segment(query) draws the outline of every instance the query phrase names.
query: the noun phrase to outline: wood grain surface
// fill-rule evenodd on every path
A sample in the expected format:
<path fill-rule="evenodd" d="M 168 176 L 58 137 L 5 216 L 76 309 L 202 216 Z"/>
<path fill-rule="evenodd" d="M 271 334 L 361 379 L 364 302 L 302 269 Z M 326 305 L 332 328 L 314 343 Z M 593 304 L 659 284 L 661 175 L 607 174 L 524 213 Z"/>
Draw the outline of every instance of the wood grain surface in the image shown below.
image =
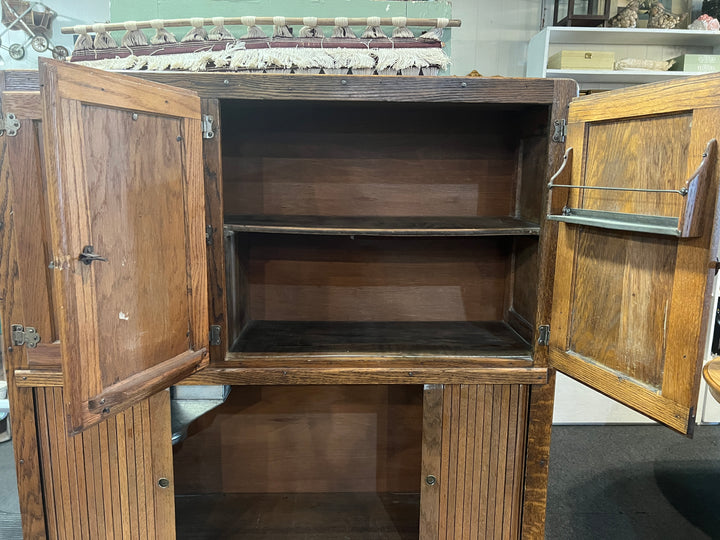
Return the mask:
<path fill-rule="evenodd" d="M 711 313 L 710 300 L 714 273 L 708 270 L 708 261 L 714 260 L 718 247 L 717 174 L 713 171 L 707 193 L 695 210 L 701 233 L 697 238 L 669 239 L 651 235 L 560 225 L 553 306 L 550 354 L 555 367 L 639 411 L 683 433 L 692 433 L 705 339 Z M 583 159 L 575 161 L 571 177 L 574 184 L 627 185 L 674 190 L 695 172 L 708 141 L 717 137 L 720 112 L 703 101 L 702 93 L 713 87 L 718 78 L 703 77 L 681 85 L 680 93 L 659 108 L 665 113 L 639 117 L 638 110 L 621 112 L 600 99 L 580 100 L 571 106 L 568 142 Z M 679 195 L 668 202 L 667 195 L 571 190 L 570 205 L 586 208 L 660 215 L 680 215 L 684 202 Z M 643 143 L 658 132 L 673 133 L 672 142 L 658 140 L 649 148 Z M 691 87 L 696 90 L 698 101 L 688 109 L 687 92 Z M 619 92 L 617 98 L 633 97 L 634 92 Z M 615 118 L 608 117 L 608 111 L 614 111 Z M 605 107 L 601 113 L 593 107 Z"/>
<path fill-rule="evenodd" d="M 173 539 L 175 535 L 171 440 L 169 431 L 170 421 L 169 393 L 162 392 L 75 436 L 68 436 L 63 409 L 63 390 L 58 387 L 34 390 L 37 402 L 38 436 L 43 467 L 43 494 L 47 503 L 48 537 L 62 539 L 89 538 L 114 538 Z M 169 478 L 170 488 L 158 487 L 158 478 Z"/>
<path fill-rule="evenodd" d="M 12 324 L 26 324 L 25 307 L 44 331 L 49 331 L 51 326 L 46 304 L 43 312 L 43 290 L 47 299 L 47 285 L 42 276 L 45 259 L 42 255 L 38 266 L 29 269 L 26 257 L 41 252 L 43 233 L 40 219 L 26 221 L 18 218 L 21 214 L 17 210 L 25 207 L 21 195 L 27 188 L 31 197 L 41 192 L 41 177 L 38 173 L 38 142 L 32 117 L 19 116 L 21 127 L 17 137 L 0 137 L 0 302 L 1 324 L 4 331 L 2 335 L 4 377 L 8 384 L 8 398 L 13 414 L 12 434 L 23 535 L 29 538 L 41 538 L 47 536 L 42 495 L 41 467 L 36 432 L 37 427 L 34 412 L 33 389 L 16 387 L 15 370 L 27 366 L 26 347 L 14 347 L 11 329 Z M 30 290 L 38 289 L 38 304 L 32 305 Z M 24 285 L 22 270 L 29 271 L 29 282 Z M 28 244 L 25 240 L 34 236 L 40 241 Z M 37 209 L 32 215 L 38 217 Z"/>
<path fill-rule="evenodd" d="M 519 385 L 445 385 L 442 391 L 441 406 L 435 406 L 435 400 L 426 401 L 428 407 L 424 424 L 428 429 L 436 428 L 434 432 L 424 435 L 423 472 L 436 476 L 437 482 L 423 488 L 421 503 L 421 538 L 520 538 L 521 496 L 526 431 L 527 387 Z M 432 522 L 436 514 L 438 522 Z"/>
<path fill-rule="evenodd" d="M 174 382 L 188 374 L 188 369 L 171 370 L 160 385 L 156 376 L 142 371 L 154 368 L 171 358 L 185 358 L 199 367 L 194 354 L 206 348 L 208 337 L 207 271 L 199 100 L 187 91 L 144 85 L 138 80 L 48 61 L 40 63 L 43 85 L 45 143 L 55 286 L 61 296 L 60 342 L 63 350 L 66 408 L 76 432 Z M 90 411 L 87 406 L 102 400 L 107 389 L 131 377 L 136 384 L 132 392 L 123 386 L 124 401 Z M 106 260 L 86 265 L 77 259 L 87 245 Z"/>
<path fill-rule="evenodd" d="M 268 77 L 261 74 L 221 73 L 183 73 L 137 72 L 131 74 L 146 79 L 195 91 L 202 97 L 222 97 L 226 99 L 250 99 L 255 100 L 286 99 L 291 95 L 293 100 L 330 101 L 448 102 L 502 104 L 553 104 L 555 84 L 553 80 L 533 79 L 454 77 L 413 77 L 337 76 L 275 75 Z"/>
<path fill-rule="evenodd" d="M 332 493 L 339 492 L 418 493 L 419 488 L 422 417 L 422 386 L 379 386 L 353 385 L 349 386 L 307 386 L 250 388 L 234 387 L 226 403 L 199 419 L 189 427 L 188 438 L 174 449 L 176 494 L 229 493 Z"/>

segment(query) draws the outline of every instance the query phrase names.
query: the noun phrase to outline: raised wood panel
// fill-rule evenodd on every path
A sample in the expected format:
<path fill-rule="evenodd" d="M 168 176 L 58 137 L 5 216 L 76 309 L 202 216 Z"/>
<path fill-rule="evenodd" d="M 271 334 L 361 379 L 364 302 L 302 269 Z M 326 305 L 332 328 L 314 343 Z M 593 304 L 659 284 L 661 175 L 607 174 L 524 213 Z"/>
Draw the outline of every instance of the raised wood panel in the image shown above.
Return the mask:
<path fill-rule="evenodd" d="M 437 404 L 434 387 L 427 388 L 424 426 L 434 432 L 423 435 L 423 480 L 426 484 L 421 493 L 421 539 L 519 538 L 526 439 L 527 431 L 528 387 L 521 385 L 445 385 L 442 391 L 441 405 Z M 435 476 L 436 483 L 428 482 L 428 475 Z"/>
<path fill-rule="evenodd" d="M 687 162 L 690 155 L 696 155 L 695 168 L 700 164 L 702 152 L 688 155 L 692 122 L 692 113 L 587 124 L 584 177 L 580 185 L 640 189 L 669 189 L 678 190 L 684 186 L 692 171 L 687 172 Z M 588 190 L 576 190 L 580 199 L 579 208 L 617 212 L 679 217 L 686 200 L 678 194 Z M 612 157 L 608 153 L 608 148 L 612 148 Z"/>
<path fill-rule="evenodd" d="M 175 539 L 172 463 L 168 392 L 162 392 L 75 436 L 68 436 L 63 406 L 63 391 L 59 388 L 39 388 L 35 391 L 38 435 L 43 473 L 43 493 L 46 503 L 48 538 L 73 540 L 77 538 L 118 538 Z M 164 489 L 158 485 L 159 478 L 168 478 L 170 486 Z"/>
<path fill-rule="evenodd" d="M 396 386 L 299 386 L 289 387 L 233 388 L 226 403 L 197 420 L 190 428 L 188 438 L 175 448 L 175 473 L 177 494 L 206 493 L 418 492 L 422 420 L 422 395 L 420 386 Z"/>
<path fill-rule="evenodd" d="M 569 328 L 569 349 L 653 387 L 660 389 L 664 368 L 664 361 L 668 343 L 666 333 L 675 274 L 676 240 L 630 233 L 609 233 L 588 228 L 577 232 L 572 305 L 574 309 Z"/>
<path fill-rule="evenodd" d="M 257 320 L 341 321 L 418 321 L 502 320 L 505 308 L 511 246 L 501 239 L 425 239 L 313 237 L 309 240 L 292 236 L 253 237 L 250 249 L 248 278 L 250 317 Z"/>

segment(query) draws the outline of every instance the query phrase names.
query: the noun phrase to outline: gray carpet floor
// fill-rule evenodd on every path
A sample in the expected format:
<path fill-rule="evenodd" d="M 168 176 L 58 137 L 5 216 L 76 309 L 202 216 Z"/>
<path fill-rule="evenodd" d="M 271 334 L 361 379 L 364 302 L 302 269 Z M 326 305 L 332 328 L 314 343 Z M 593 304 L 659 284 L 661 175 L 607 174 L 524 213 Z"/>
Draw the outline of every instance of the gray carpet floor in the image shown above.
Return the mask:
<path fill-rule="evenodd" d="M 551 452 L 546 537 L 553 540 L 614 539 L 681 539 L 686 540 L 720 538 L 720 426 L 702 426 L 697 428 L 694 440 L 689 440 L 660 426 L 554 426 Z M 21 534 L 11 442 L 0 443 L 0 540 L 20 540 Z"/>

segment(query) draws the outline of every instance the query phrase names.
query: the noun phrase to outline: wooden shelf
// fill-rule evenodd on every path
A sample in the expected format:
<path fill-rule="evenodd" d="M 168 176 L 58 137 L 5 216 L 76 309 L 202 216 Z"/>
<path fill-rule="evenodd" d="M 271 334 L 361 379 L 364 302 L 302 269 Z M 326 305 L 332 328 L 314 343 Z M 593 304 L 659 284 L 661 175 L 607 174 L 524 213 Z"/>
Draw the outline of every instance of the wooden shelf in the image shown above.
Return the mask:
<path fill-rule="evenodd" d="M 176 507 L 177 537 L 190 539 L 231 537 L 236 538 L 321 538 L 383 539 L 416 538 L 419 533 L 420 511 L 420 494 L 367 493 L 316 493 L 234 494 L 208 494 L 189 496 L 178 495 L 175 499 Z M 212 516 L 212 519 L 198 519 L 198 516 Z"/>
<path fill-rule="evenodd" d="M 462 321 L 438 322 L 311 322 L 289 321 L 251 321 L 230 350 L 245 358 L 291 355 L 320 358 L 371 359 L 421 357 L 452 359 L 486 359 L 491 358 L 530 361 L 531 346 L 503 321 L 470 322 Z"/>
<path fill-rule="evenodd" d="M 482 236 L 539 235 L 539 224 L 512 217 L 366 217 L 350 216 L 346 217 L 324 216 L 237 215 L 225 216 L 225 229 L 229 231 L 292 234 L 344 235 L 411 236 Z"/>

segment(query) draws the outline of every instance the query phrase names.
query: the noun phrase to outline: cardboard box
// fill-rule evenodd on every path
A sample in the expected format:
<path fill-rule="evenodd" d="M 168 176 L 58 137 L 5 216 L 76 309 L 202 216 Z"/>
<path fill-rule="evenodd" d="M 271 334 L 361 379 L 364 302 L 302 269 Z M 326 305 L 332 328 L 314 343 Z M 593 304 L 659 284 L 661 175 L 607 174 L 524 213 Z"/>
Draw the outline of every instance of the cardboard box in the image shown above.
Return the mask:
<path fill-rule="evenodd" d="M 692 54 L 685 54 L 675 58 L 676 63 L 669 69 L 675 71 L 704 72 L 715 72 L 720 71 L 720 55 Z"/>
<path fill-rule="evenodd" d="M 549 58 L 548 63 L 548 69 L 585 70 L 614 70 L 615 53 L 606 51 L 593 51 L 563 50 Z"/>

